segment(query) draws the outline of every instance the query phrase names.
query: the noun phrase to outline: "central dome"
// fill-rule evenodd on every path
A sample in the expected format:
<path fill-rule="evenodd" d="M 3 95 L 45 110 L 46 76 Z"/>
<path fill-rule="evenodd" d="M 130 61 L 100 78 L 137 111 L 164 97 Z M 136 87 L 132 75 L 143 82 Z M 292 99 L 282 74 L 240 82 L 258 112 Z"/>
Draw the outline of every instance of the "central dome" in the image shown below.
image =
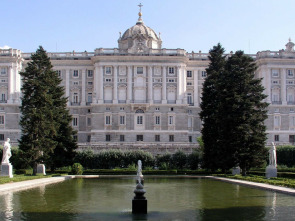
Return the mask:
<path fill-rule="evenodd" d="M 118 41 L 119 45 L 119 49 L 124 50 L 128 50 L 129 53 L 131 53 L 148 52 L 149 49 L 161 49 L 162 42 L 153 29 L 150 28 L 144 24 L 141 18 L 141 13 L 139 13 L 139 18 L 136 24 L 130 28 L 125 31 L 122 37 L 120 36 L 119 40 Z"/>

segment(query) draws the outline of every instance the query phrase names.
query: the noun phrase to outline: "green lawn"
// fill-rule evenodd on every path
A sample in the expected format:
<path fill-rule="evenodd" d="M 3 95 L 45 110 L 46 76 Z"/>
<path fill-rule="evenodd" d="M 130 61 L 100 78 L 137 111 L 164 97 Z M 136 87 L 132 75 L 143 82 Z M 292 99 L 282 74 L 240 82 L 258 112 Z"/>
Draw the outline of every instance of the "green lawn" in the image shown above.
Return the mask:
<path fill-rule="evenodd" d="M 264 183 L 278 186 L 282 186 L 286 187 L 295 188 L 295 179 L 281 178 L 273 178 L 267 179 L 264 177 L 263 176 L 251 175 L 246 176 L 236 175 L 218 174 L 219 175 L 214 175 L 216 176 L 234 179 L 249 181 L 261 183 Z"/>
<path fill-rule="evenodd" d="M 36 179 L 45 178 L 56 176 L 60 176 L 60 174 L 50 174 L 45 176 L 43 175 L 35 175 L 37 176 L 29 175 L 20 174 L 22 175 L 15 175 L 14 173 L 13 178 L 5 177 L 1 177 L 0 175 L 0 184 L 8 183 L 17 182 L 23 181 Z"/>

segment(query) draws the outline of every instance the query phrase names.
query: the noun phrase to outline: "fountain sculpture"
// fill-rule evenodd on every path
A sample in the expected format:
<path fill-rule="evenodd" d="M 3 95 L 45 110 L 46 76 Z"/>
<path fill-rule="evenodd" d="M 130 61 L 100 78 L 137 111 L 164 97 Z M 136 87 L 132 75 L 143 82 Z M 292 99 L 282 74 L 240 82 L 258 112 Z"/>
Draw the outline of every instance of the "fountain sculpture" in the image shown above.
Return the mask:
<path fill-rule="evenodd" d="M 135 214 L 147 214 L 147 200 L 145 196 L 144 198 L 144 195 L 146 192 L 143 187 L 143 181 L 144 181 L 142 173 L 142 164 L 140 159 L 138 162 L 138 167 L 136 183 L 136 189 L 134 190 L 135 196 L 132 201 L 132 213 Z"/>

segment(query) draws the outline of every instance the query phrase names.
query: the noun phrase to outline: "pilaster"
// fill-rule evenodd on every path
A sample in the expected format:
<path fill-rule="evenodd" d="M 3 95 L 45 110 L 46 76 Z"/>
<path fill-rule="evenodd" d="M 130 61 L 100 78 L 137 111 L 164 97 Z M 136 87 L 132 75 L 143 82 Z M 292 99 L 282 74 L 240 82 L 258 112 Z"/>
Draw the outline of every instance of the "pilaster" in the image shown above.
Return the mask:
<path fill-rule="evenodd" d="M 286 92 L 286 69 L 281 69 L 281 95 L 282 105 L 287 105 Z"/>
<path fill-rule="evenodd" d="M 83 69 L 82 72 L 82 93 L 81 106 L 85 106 L 86 104 L 86 94 L 85 96 L 86 90 L 86 69 Z"/>
<path fill-rule="evenodd" d="M 128 66 L 128 71 L 127 76 L 128 74 L 127 85 L 127 103 L 131 103 L 130 102 L 132 99 L 132 66 Z"/>
<path fill-rule="evenodd" d="M 162 104 L 167 104 L 167 94 L 166 96 L 167 90 L 167 86 L 166 82 L 167 76 L 167 67 L 165 66 L 163 66 L 162 75 Z"/>
<path fill-rule="evenodd" d="M 116 104 L 118 103 L 118 66 L 114 66 L 114 76 L 113 80 L 114 78 L 113 83 L 113 103 Z"/>
<path fill-rule="evenodd" d="M 152 84 L 153 67 L 151 66 L 149 66 L 148 69 L 148 101 L 151 105 L 153 102 L 153 86 L 152 88 L 153 84 L 152 86 L 153 82 Z"/>
<path fill-rule="evenodd" d="M 68 99 L 67 105 L 70 106 L 70 98 L 69 100 L 70 93 L 70 69 L 66 69 L 66 80 L 65 84 L 66 96 Z"/>
<path fill-rule="evenodd" d="M 198 70 L 194 70 L 196 71 L 193 71 L 193 76 L 194 80 L 193 78 L 194 84 L 193 82 L 194 88 L 194 106 L 199 107 L 199 95 L 200 97 L 199 93 L 198 76 Z"/>
<path fill-rule="evenodd" d="M 103 102 L 103 94 L 104 90 L 103 83 L 104 85 L 103 78 L 103 66 L 99 66 L 98 69 L 99 70 L 98 73 L 98 81 L 99 79 L 98 86 L 98 91 L 99 89 L 98 98 L 98 103 L 102 104 Z"/>

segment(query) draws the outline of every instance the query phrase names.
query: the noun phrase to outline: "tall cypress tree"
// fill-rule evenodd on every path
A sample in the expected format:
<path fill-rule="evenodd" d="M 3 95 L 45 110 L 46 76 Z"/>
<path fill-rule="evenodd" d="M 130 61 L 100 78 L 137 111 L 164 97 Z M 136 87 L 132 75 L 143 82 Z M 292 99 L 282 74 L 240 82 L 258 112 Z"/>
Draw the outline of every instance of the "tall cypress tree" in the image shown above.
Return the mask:
<path fill-rule="evenodd" d="M 253 59 L 245 54 L 241 51 L 237 51 L 234 55 L 230 57 L 227 61 L 225 69 L 225 73 L 220 80 L 222 85 L 220 89 L 222 107 L 219 110 L 219 117 L 223 122 L 223 126 L 220 131 L 222 139 L 221 151 L 225 153 L 223 156 L 224 162 L 223 167 L 227 169 L 231 168 L 235 164 L 241 167 L 244 176 L 247 170 L 252 166 L 256 166 L 264 160 L 266 155 L 265 145 L 266 137 L 266 129 L 264 122 L 267 118 L 267 103 L 263 101 L 267 96 L 263 93 L 264 88 L 261 84 L 261 79 L 256 79 L 255 76 L 256 65 Z"/>
<path fill-rule="evenodd" d="M 34 174 L 36 174 L 36 168 L 39 163 L 48 163 L 53 164 L 55 158 L 65 157 L 68 153 L 72 154 L 74 150 L 77 146 L 72 136 L 74 132 L 70 126 L 71 117 L 66 107 L 67 99 L 63 97 L 64 93 L 63 87 L 59 86 L 61 79 L 58 77 L 56 72 L 52 70 L 51 62 L 44 49 L 40 46 L 36 53 L 31 56 L 32 60 L 21 74 L 23 82 L 22 89 L 22 104 L 20 108 L 22 115 L 20 122 L 22 133 L 21 139 L 19 141 L 19 147 L 22 152 L 22 158 L 26 164 L 34 168 Z M 58 151 L 64 155 L 55 155 L 54 153 L 61 149 L 65 151 Z"/>
<path fill-rule="evenodd" d="M 224 50 L 220 44 L 212 48 L 209 53 L 209 59 L 210 63 L 208 68 L 206 69 L 207 75 L 206 79 L 203 85 L 202 100 L 201 105 L 200 103 L 201 108 L 200 117 L 203 123 L 202 134 L 202 138 L 204 143 L 203 154 L 203 167 L 213 170 L 220 168 L 220 153 L 218 148 L 219 142 L 219 133 L 220 125 L 217 125 L 218 119 L 218 106 L 220 105 L 220 101 L 219 97 L 220 93 L 218 84 L 220 75 L 224 73 L 225 61 Z"/>

